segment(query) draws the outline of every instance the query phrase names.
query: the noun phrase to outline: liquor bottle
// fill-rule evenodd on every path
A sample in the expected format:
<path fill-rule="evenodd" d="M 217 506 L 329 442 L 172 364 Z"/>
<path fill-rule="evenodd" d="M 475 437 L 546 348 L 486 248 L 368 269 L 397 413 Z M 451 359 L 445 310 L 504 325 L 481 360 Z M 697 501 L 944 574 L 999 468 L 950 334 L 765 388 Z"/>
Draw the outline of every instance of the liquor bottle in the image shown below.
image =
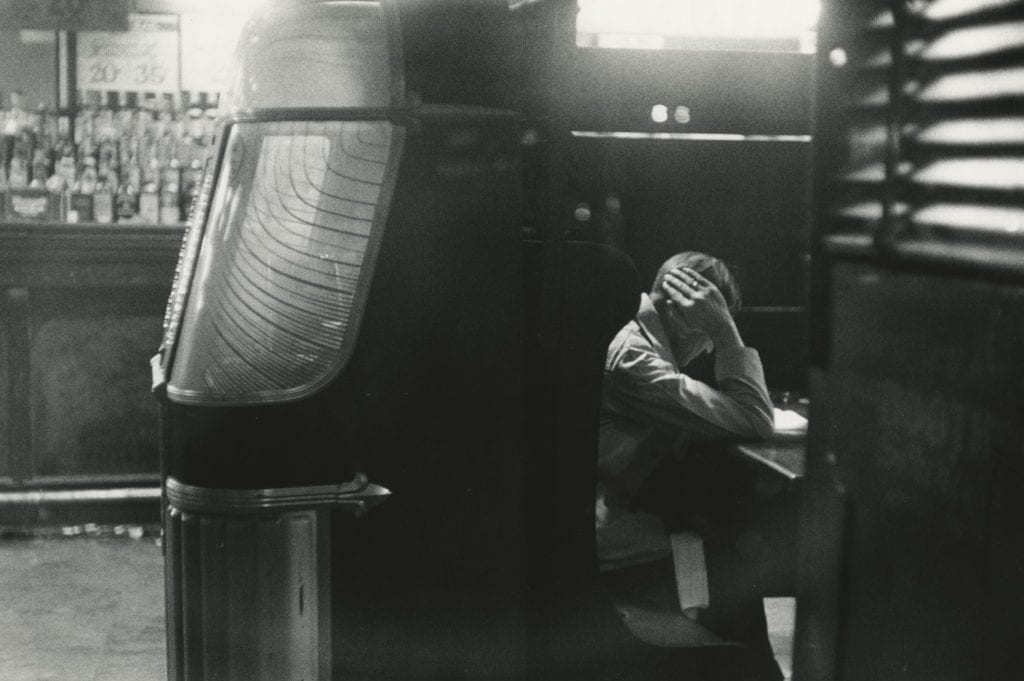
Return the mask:
<path fill-rule="evenodd" d="M 188 128 L 187 117 L 182 107 L 180 99 L 172 104 L 171 115 L 171 121 L 169 125 L 170 134 L 177 144 L 187 136 Z"/>
<path fill-rule="evenodd" d="M 93 108 L 83 103 L 77 112 L 75 117 L 74 132 L 74 141 L 76 145 L 81 146 L 85 138 L 94 136 L 94 126 L 95 112 Z"/>
<path fill-rule="evenodd" d="M 149 130 L 150 135 L 155 139 L 159 139 L 169 132 L 171 119 L 170 113 L 166 106 L 166 100 L 162 99 L 152 103 L 153 108 L 151 114 L 151 122 Z"/>
<path fill-rule="evenodd" d="M 94 136 L 101 142 L 105 139 L 112 139 L 116 133 L 113 121 L 113 111 L 107 106 L 102 106 L 96 110 L 94 119 L 93 130 Z"/>
<path fill-rule="evenodd" d="M 120 167 L 119 162 L 118 146 L 116 141 L 117 137 L 117 132 L 114 122 L 113 111 L 108 107 L 104 107 L 97 112 L 95 123 L 95 137 L 97 141 L 97 167 L 101 169 L 106 168 L 112 171 L 118 171 Z"/>
<path fill-rule="evenodd" d="M 183 173 L 187 173 L 192 161 L 200 157 L 199 153 L 202 149 L 193 143 L 193 139 L 186 134 L 177 139 L 174 155 L 179 161 L 182 167 Z M 184 177 L 182 183 L 184 185 Z"/>
<path fill-rule="evenodd" d="M 127 177 L 123 177 L 116 194 L 115 201 L 115 206 L 117 222 L 122 223 L 131 223 L 137 220 L 139 208 L 138 197 L 139 193 L 133 178 Z"/>
<path fill-rule="evenodd" d="M 155 181 L 150 181 L 143 184 L 138 197 L 138 213 L 139 221 L 148 224 L 156 224 L 160 222 L 160 197 L 157 190 L 157 185 Z"/>
<path fill-rule="evenodd" d="M 181 211 L 179 191 L 179 184 L 180 174 L 177 159 L 172 159 L 170 164 L 163 170 L 160 194 L 160 222 L 164 224 L 175 224 L 181 222 Z"/>
<path fill-rule="evenodd" d="M 0 216 L 3 216 L 4 204 L 6 200 L 6 194 L 9 187 L 7 179 L 7 170 L 4 163 L 0 162 Z"/>
<path fill-rule="evenodd" d="M 31 135 L 26 129 L 22 128 L 17 134 L 13 146 L 9 166 L 8 182 L 11 189 L 25 188 L 29 185 L 33 142 Z"/>
<path fill-rule="evenodd" d="M 99 178 L 96 167 L 95 158 L 87 157 L 82 171 L 79 177 L 79 182 L 82 192 L 88 194 L 94 194 Z"/>
<path fill-rule="evenodd" d="M 91 159 L 95 168 L 98 163 L 98 148 L 94 137 L 90 134 L 81 137 L 77 150 L 77 163 L 78 173 L 82 172 L 86 163 L 87 159 Z"/>
<path fill-rule="evenodd" d="M 156 157 L 156 151 L 155 142 L 151 135 L 147 134 L 140 136 L 135 136 L 136 144 L 136 158 L 143 171 L 143 182 L 148 181 L 149 173 L 150 160 Z"/>
<path fill-rule="evenodd" d="M 38 130 L 37 144 L 49 152 L 56 144 L 58 137 L 58 117 L 55 112 L 49 109 L 45 103 L 40 102 L 37 108 Z"/>
<path fill-rule="evenodd" d="M 88 156 L 77 180 L 72 186 L 68 193 L 67 208 L 66 213 L 68 222 L 90 222 L 95 220 L 94 211 L 94 198 L 97 188 L 98 178 L 94 159 Z"/>
<path fill-rule="evenodd" d="M 114 193 L 112 180 L 116 182 L 116 177 L 109 168 L 101 166 L 97 172 L 98 179 L 93 194 L 93 217 L 95 222 L 108 224 L 114 222 L 115 213 L 114 206 Z"/>
<path fill-rule="evenodd" d="M 141 191 L 142 179 L 141 169 L 136 163 L 128 167 L 126 173 L 122 175 L 122 181 L 126 176 L 129 183 L 137 196 L 140 191 Z"/>
<path fill-rule="evenodd" d="M 112 137 L 104 135 L 100 139 L 97 149 L 97 165 L 101 168 L 105 166 L 111 170 L 116 172 L 120 167 L 117 150 L 117 146 Z"/>
<path fill-rule="evenodd" d="M 16 135 L 16 130 L 11 128 L 12 120 L 6 110 L 0 113 L 0 164 L 6 171 L 9 167 L 10 160 L 12 153 Z"/>
<path fill-rule="evenodd" d="M 58 123 L 58 138 L 53 150 L 54 164 L 54 172 L 62 176 L 67 186 L 75 184 L 77 173 L 76 148 L 70 137 L 70 120 L 65 116 L 61 116 Z"/>
<path fill-rule="evenodd" d="M 153 147 L 152 156 L 156 158 L 160 168 L 166 168 L 174 157 L 175 147 L 173 139 L 169 130 L 165 134 L 155 139 Z"/>
<path fill-rule="evenodd" d="M 47 150 L 38 146 L 33 151 L 31 170 L 31 178 L 29 184 L 29 188 L 45 189 L 47 181 L 51 175 L 50 166 Z"/>
<path fill-rule="evenodd" d="M 157 185 L 160 181 L 161 172 L 160 171 L 161 166 L 156 154 L 156 149 L 153 148 L 148 158 L 142 167 L 141 184 L 153 183 Z"/>
<path fill-rule="evenodd" d="M 140 139 L 132 135 L 125 134 L 115 138 L 117 142 L 119 166 L 123 169 L 138 165 L 143 158 L 140 154 Z"/>
<path fill-rule="evenodd" d="M 149 93 L 144 98 L 139 108 L 133 114 L 134 127 L 133 128 L 133 134 L 138 137 L 143 138 L 152 136 L 152 127 L 154 122 L 156 102 L 155 94 Z"/>
<path fill-rule="evenodd" d="M 79 222 L 92 221 L 88 218 L 83 216 L 79 208 L 75 204 L 75 199 L 80 193 L 79 181 L 68 187 L 59 195 L 58 199 L 60 203 L 62 219 L 69 223 L 77 223 Z"/>
<path fill-rule="evenodd" d="M 177 158 L 171 158 L 162 168 L 160 181 L 161 185 L 173 184 L 180 186 L 182 178 L 181 165 Z"/>
<path fill-rule="evenodd" d="M 40 107 L 33 111 L 27 112 L 25 116 L 23 128 L 28 130 L 32 134 L 33 144 L 37 143 L 40 137 L 42 130 L 42 110 L 46 106 L 41 104 Z"/>
<path fill-rule="evenodd" d="M 131 135 L 132 120 L 134 107 L 132 103 L 137 100 L 137 96 L 135 92 L 118 91 L 118 101 L 114 116 L 114 121 L 116 129 L 116 138 L 123 138 Z"/>
<path fill-rule="evenodd" d="M 49 174 L 44 183 L 44 187 L 49 194 L 47 212 L 50 219 L 66 219 L 66 210 L 65 199 L 69 185 L 64 174 L 60 173 L 60 168 L 55 164 L 50 162 L 52 155 L 52 148 L 40 148 L 36 150 L 36 156 L 41 160 L 34 172 L 43 172 L 44 167 Z"/>
<path fill-rule="evenodd" d="M 49 177 L 45 180 L 44 185 L 45 189 L 50 192 L 50 194 L 56 197 L 55 201 L 59 201 L 65 190 L 69 186 L 64 176 L 57 171 L 56 167 Z"/>
<path fill-rule="evenodd" d="M 10 103 L 10 107 L 5 124 L 4 135 L 16 136 L 26 124 L 26 115 L 24 111 L 21 107 L 21 94 L 16 91 L 10 93 L 9 99 Z"/>

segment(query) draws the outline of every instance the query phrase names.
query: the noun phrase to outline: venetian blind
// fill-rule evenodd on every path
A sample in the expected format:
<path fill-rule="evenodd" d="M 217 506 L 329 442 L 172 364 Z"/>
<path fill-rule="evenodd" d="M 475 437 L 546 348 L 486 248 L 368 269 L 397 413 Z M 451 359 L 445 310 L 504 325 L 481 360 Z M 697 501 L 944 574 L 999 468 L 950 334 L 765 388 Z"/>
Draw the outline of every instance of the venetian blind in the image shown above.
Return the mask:
<path fill-rule="evenodd" d="M 904 261 L 966 267 L 973 270 L 1024 272 L 1024 2 L 1017 0 L 912 0 L 905 2 L 835 3 L 826 9 L 821 45 L 822 73 L 818 129 L 819 167 L 825 178 L 819 188 L 819 223 L 827 251 L 852 251 Z"/>

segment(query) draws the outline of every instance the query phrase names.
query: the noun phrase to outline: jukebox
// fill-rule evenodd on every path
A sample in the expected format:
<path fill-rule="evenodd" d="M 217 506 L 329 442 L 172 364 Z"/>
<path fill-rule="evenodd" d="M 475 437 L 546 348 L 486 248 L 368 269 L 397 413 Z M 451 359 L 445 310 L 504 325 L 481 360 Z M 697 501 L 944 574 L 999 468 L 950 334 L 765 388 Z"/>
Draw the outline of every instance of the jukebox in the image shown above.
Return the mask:
<path fill-rule="evenodd" d="M 399 17 L 394 7 L 381 2 L 292 2 L 252 17 L 239 41 L 235 78 L 188 228 L 166 317 L 164 342 L 152 365 L 161 414 L 169 677 L 173 679 L 267 679 L 512 677 L 520 664 L 522 571 L 520 538 L 522 298 L 517 126 L 512 114 L 488 108 L 424 104 L 405 89 Z"/>

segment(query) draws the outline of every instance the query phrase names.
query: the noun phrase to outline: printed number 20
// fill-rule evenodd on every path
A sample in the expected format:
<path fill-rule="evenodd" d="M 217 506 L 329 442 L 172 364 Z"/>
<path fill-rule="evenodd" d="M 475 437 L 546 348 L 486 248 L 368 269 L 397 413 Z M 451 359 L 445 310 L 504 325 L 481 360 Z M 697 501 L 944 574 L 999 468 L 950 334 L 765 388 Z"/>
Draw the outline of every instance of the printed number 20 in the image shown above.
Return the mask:
<path fill-rule="evenodd" d="M 120 68 L 110 63 L 90 65 L 90 72 L 89 77 L 91 83 L 111 83 L 117 80 L 120 73 Z"/>

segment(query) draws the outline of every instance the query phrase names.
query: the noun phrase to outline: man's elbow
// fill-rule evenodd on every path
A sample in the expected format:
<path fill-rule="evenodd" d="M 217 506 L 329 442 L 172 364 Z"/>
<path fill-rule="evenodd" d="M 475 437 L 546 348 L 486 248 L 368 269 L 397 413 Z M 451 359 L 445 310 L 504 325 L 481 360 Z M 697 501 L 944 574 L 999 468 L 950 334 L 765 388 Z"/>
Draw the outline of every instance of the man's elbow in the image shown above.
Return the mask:
<path fill-rule="evenodd" d="M 774 415 L 772 412 L 764 413 L 751 414 L 749 436 L 761 440 L 769 439 L 774 433 Z"/>

